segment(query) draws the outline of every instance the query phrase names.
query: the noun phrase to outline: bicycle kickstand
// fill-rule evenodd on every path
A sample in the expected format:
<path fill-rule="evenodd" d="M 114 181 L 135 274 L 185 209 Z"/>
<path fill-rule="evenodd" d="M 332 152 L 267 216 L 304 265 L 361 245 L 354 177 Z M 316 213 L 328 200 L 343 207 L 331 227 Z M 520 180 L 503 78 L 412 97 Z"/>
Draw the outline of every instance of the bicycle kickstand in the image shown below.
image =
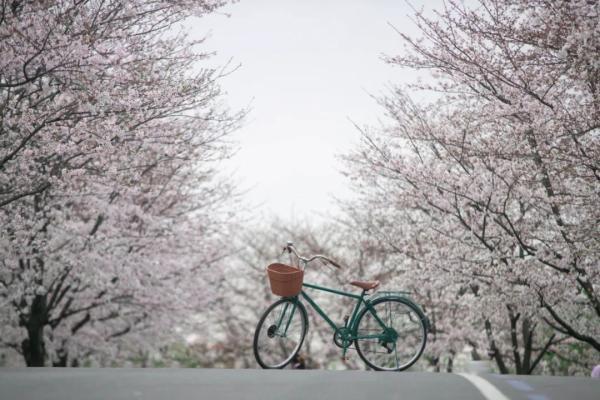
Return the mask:
<path fill-rule="evenodd" d="M 348 346 L 344 346 L 341 358 L 342 361 L 349 361 L 349 357 L 347 356 Z"/>

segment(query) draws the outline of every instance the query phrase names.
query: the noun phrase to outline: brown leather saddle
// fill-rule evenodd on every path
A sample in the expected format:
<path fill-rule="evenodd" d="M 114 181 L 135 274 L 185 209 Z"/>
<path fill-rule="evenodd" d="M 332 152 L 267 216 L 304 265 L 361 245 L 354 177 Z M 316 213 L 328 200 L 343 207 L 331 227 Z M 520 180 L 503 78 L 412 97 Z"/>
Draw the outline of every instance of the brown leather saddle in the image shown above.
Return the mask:
<path fill-rule="evenodd" d="M 380 285 L 380 281 L 377 280 L 373 281 L 361 281 L 355 280 L 350 282 L 351 285 L 358 287 L 366 291 L 371 290 L 376 288 Z"/>

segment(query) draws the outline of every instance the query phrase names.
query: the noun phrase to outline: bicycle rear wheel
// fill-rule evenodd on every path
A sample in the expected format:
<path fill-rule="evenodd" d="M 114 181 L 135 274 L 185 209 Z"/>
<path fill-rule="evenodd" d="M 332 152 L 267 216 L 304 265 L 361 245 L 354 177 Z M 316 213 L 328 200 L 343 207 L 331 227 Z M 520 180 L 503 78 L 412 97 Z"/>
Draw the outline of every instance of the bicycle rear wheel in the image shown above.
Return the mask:
<path fill-rule="evenodd" d="M 256 360 L 261 367 L 267 369 L 280 369 L 285 367 L 300 350 L 308 328 L 308 320 L 306 311 L 303 305 L 295 298 L 291 299 L 287 298 L 283 298 L 273 304 L 268 308 L 259 321 L 255 332 L 253 344 L 254 353 Z"/>
<path fill-rule="evenodd" d="M 423 352 L 426 344 L 427 332 L 426 317 L 421 311 L 409 301 L 399 298 L 381 298 L 371 303 L 379 319 L 385 323 L 385 329 L 368 308 L 363 309 L 357 320 L 357 338 L 355 343 L 358 354 L 365 363 L 374 370 L 399 371 L 407 369 L 417 361 Z M 368 338 L 359 338 L 362 336 L 372 336 Z"/>

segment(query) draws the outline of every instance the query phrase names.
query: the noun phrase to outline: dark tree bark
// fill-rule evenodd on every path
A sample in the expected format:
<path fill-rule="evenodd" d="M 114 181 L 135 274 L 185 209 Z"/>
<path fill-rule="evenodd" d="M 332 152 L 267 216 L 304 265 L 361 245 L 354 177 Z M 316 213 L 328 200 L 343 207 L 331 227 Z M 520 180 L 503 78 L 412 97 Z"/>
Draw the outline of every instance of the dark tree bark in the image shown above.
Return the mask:
<path fill-rule="evenodd" d="M 22 341 L 21 346 L 24 358 L 28 367 L 43 367 L 47 356 L 44 342 L 43 331 L 44 327 L 47 323 L 48 319 L 46 303 L 46 296 L 40 295 L 36 295 L 32 303 L 30 313 L 27 320 L 22 322 L 26 329 L 28 334 L 27 338 Z"/>

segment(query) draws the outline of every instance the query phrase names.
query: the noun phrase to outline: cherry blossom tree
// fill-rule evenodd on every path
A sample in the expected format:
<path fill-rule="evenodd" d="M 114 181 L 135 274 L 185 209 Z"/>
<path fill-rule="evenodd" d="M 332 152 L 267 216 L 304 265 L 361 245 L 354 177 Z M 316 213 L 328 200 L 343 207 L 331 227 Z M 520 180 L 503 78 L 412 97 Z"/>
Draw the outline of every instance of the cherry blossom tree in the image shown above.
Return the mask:
<path fill-rule="evenodd" d="M 413 278 L 453 294 L 463 310 L 460 327 L 447 324 L 449 334 L 492 356 L 501 372 L 532 373 L 544 357 L 560 348 L 582 348 L 587 360 L 598 360 L 600 328 L 599 270 L 598 200 L 600 147 L 599 54 L 600 5 L 592 1 L 479 1 L 475 6 L 449 0 L 432 18 L 416 11 L 415 21 L 423 35 L 419 40 L 400 33 L 407 49 L 404 54 L 386 59 L 390 64 L 432 72 L 433 79 L 399 88 L 381 101 L 391 121 L 386 129 L 364 131 L 364 145 L 348 158 L 351 176 L 363 199 L 353 208 L 375 210 L 375 216 L 359 219 L 363 227 L 370 226 L 387 242 L 387 248 L 410 260 Z M 411 93 L 428 90 L 438 99 L 429 103 L 414 100 Z M 446 295 L 441 298 L 442 303 L 452 300 Z"/>
<path fill-rule="evenodd" d="M 232 205 L 232 184 L 218 176 L 218 162 L 228 156 L 230 146 L 224 139 L 237 125 L 242 115 L 230 113 L 222 103 L 218 80 L 226 71 L 196 68 L 209 56 L 199 50 L 202 40 L 190 40 L 180 26 L 184 20 L 212 12 L 224 3 L 220 1 L 28 1 L 0 1 L 0 243 L 0 319 L 2 345 L 18 351 L 29 366 L 74 364 L 79 358 L 102 354 L 115 358 L 135 349 L 156 344 L 179 333 L 176 327 L 194 323 L 193 313 L 197 313 L 213 296 L 210 283 L 219 277 L 218 261 L 227 253 L 222 238 Z"/>

